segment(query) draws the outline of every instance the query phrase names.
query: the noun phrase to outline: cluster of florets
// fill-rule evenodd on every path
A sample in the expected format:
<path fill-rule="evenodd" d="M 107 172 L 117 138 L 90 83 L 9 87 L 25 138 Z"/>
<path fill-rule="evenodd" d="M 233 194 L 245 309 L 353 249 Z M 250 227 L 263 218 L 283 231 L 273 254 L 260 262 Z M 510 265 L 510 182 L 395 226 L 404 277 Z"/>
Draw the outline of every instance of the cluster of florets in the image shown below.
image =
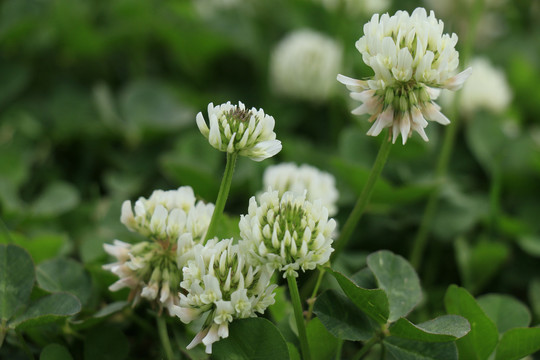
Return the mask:
<path fill-rule="evenodd" d="M 427 120 L 432 120 L 444 125 L 451 123 L 440 111 L 440 107 L 433 102 L 439 95 L 439 89 L 458 90 L 473 71 L 469 68 L 458 75 L 454 75 L 459 63 L 459 54 L 455 49 L 457 34 L 443 34 L 444 22 L 436 19 L 432 10 L 428 16 L 424 8 L 418 8 L 410 15 L 405 11 L 398 11 L 394 16 L 374 14 L 370 21 L 364 27 L 364 35 L 356 42 L 356 46 L 362 55 L 363 61 L 374 70 L 374 77 L 369 80 L 357 80 L 338 74 L 338 80 L 347 86 L 353 99 L 363 102 L 361 106 L 353 110 L 355 115 L 370 114 L 370 121 L 374 122 L 367 134 L 375 137 L 385 128 L 390 128 L 393 143 L 401 133 L 403 145 L 415 130 L 425 141 L 429 141 L 424 130 L 428 124 Z"/>
<path fill-rule="evenodd" d="M 201 241 L 207 230 L 214 208 L 214 204 L 206 204 L 201 201 L 196 201 L 192 188 L 185 186 L 175 190 L 166 191 L 160 190 L 154 191 L 148 199 L 140 197 L 135 203 L 134 212 L 130 200 L 123 202 L 121 220 L 128 229 L 147 238 L 147 240 L 132 245 L 116 239 L 113 245 L 104 244 L 105 251 L 115 257 L 117 262 L 103 266 L 112 272 L 120 278 L 115 284 L 111 285 L 110 290 L 114 291 L 127 286 L 132 289 L 130 296 L 135 305 L 141 297 L 156 303 L 160 309 L 165 306 L 170 312 L 171 306 L 179 304 L 179 285 L 182 278 L 181 269 L 183 263 L 179 263 L 179 258 L 182 262 L 187 260 L 184 255 L 197 243 Z"/>
<path fill-rule="evenodd" d="M 279 94 L 295 98 L 317 101 L 323 101 L 329 98 L 335 88 L 335 77 L 342 63 L 342 47 L 333 38 L 309 29 L 303 29 L 292 32 L 280 41 L 272 53 L 270 62 L 271 84 L 274 91 Z"/>
<path fill-rule="evenodd" d="M 197 115 L 196 120 L 199 129 L 213 147 L 221 151 L 226 152 L 231 154 L 236 153 L 243 156 L 246 156 L 256 161 L 261 161 L 276 154 L 281 150 L 282 146 L 280 141 L 276 139 L 276 135 L 273 130 L 274 129 L 275 121 L 273 117 L 264 113 L 263 109 L 246 109 L 244 104 L 240 101 L 238 105 L 232 105 L 229 101 L 227 103 L 215 106 L 211 102 L 208 106 L 209 127 L 200 111 Z"/>
<path fill-rule="evenodd" d="M 312 166 L 305 164 L 298 166 L 293 163 L 281 163 L 281 164 L 270 166 L 266 169 L 263 175 L 263 185 L 264 189 L 271 188 L 278 191 L 280 196 L 289 191 L 299 196 L 306 192 L 306 199 L 312 203 L 317 200 L 321 200 L 323 206 L 328 209 L 329 216 L 334 216 L 337 212 L 337 207 L 336 203 L 339 195 L 336 185 L 335 177 L 331 174 L 320 170 Z"/>
<path fill-rule="evenodd" d="M 319 199 L 312 203 L 306 200 L 305 193 L 299 196 L 287 191 L 280 199 L 278 191 L 274 190 L 261 194 L 259 204 L 254 196 L 250 200 L 248 214 L 242 216 L 239 225 L 242 239 L 241 246 L 245 247 L 255 264 L 265 265 L 284 272 L 284 277 L 289 275 L 298 276 L 298 270 L 312 270 L 318 265 L 323 265 L 328 261 L 332 250 L 332 235 L 337 223 L 328 217 L 328 210 Z"/>
<path fill-rule="evenodd" d="M 232 238 L 219 241 L 217 238 L 208 241 L 206 245 L 198 244 L 192 250 L 192 258 L 183 269 L 183 280 L 180 284 L 187 294 L 180 294 L 180 303 L 172 311 L 186 324 L 205 315 L 206 319 L 202 329 L 188 346 L 188 350 L 202 342 L 206 347 L 206 353 L 212 353 L 212 343 L 228 336 L 228 325 L 233 319 L 253 317 L 258 313 L 263 313 L 268 306 L 274 303 L 274 290 L 277 285 L 271 285 L 270 281 L 272 273 L 267 267 L 258 266 L 250 264 L 237 245 L 233 244 Z"/>

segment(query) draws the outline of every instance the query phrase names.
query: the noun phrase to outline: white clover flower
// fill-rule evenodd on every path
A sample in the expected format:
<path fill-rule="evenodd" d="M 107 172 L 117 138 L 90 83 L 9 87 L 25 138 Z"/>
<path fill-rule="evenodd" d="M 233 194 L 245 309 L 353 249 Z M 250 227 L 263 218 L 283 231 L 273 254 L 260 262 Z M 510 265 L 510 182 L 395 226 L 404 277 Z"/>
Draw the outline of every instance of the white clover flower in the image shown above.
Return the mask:
<path fill-rule="evenodd" d="M 171 306 L 178 305 L 179 301 L 178 293 L 182 277 L 181 268 L 190 259 L 192 247 L 202 240 L 208 228 L 214 209 L 214 205 L 196 201 L 192 188 L 186 185 L 177 189 L 168 191 L 158 190 L 154 191 L 148 199 L 142 197 L 137 200 L 134 207 L 134 213 L 130 201 L 125 201 L 122 207 L 121 222 L 125 224 L 128 229 L 147 237 L 150 241 L 143 241 L 133 245 L 116 240 L 113 245 L 104 244 L 105 251 L 117 259 L 115 263 L 104 265 L 104 269 L 111 271 L 121 278 L 108 289 L 115 291 L 125 287 L 131 288 L 130 300 L 134 300 L 134 306 L 143 297 L 158 305 L 160 310 L 164 307 L 170 311 Z"/>
<path fill-rule="evenodd" d="M 205 315 L 206 319 L 202 329 L 186 348 L 190 349 L 202 342 L 206 347 L 206 353 L 212 353 L 212 344 L 222 338 L 228 337 L 228 324 L 236 319 L 256 316 L 256 313 L 263 313 L 268 306 L 274 303 L 274 290 L 277 286 L 270 283 L 272 272 L 265 267 L 254 266 L 246 263 L 246 258 L 238 246 L 233 244 L 233 239 L 219 240 L 215 238 L 208 241 L 206 245 L 198 244 L 193 249 L 194 256 L 183 269 L 183 280 L 180 285 L 186 290 L 186 294 L 180 294 L 180 305 L 173 307 L 173 313 L 179 317 L 182 322 L 187 323 Z"/>
<path fill-rule="evenodd" d="M 208 106 L 209 128 L 201 112 L 197 114 L 196 121 L 199 129 L 213 147 L 221 151 L 229 153 L 238 153 L 239 155 L 246 156 L 256 161 L 260 161 L 273 156 L 281 150 L 282 146 L 280 141 L 276 139 L 276 135 L 273 130 L 274 129 L 275 121 L 273 117 L 265 114 L 262 108 L 258 110 L 254 108 L 247 110 L 242 102 L 237 105 L 233 105 L 229 102 L 221 105 L 215 106 L 211 102 Z"/>
<path fill-rule="evenodd" d="M 284 163 L 267 167 L 263 175 L 263 189 L 271 188 L 274 190 L 278 190 L 280 195 L 284 194 L 286 191 L 290 191 L 296 195 L 302 195 L 307 190 L 306 198 L 308 201 L 313 202 L 318 199 L 322 200 L 322 205 L 328 209 L 329 216 L 334 216 L 337 212 L 336 202 L 339 195 L 335 183 L 335 179 L 333 175 L 306 164 L 298 166 L 293 163 Z"/>
<path fill-rule="evenodd" d="M 469 79 L 463 87 L 460 102 L 460 111 L 470 115 L 475 111 L 482 108 L 490 111 L 494 113 L 500 113 L 506 109 L 510 103 L 512 97 L 512 93 L 507 81 L 503 70 L 494 67 L 487 58 L 478 57 L 471 60 L 470 64 L 475 70 Z M 453 93 L 444 92 L 440 95 L 442 104 L 451 104 L 453 97 Z"/>
<path fill-rule="evenodd" d="M 289 275 L 298 276 L 298 269 L 304 271 L 313 269 L 318 265 L 326 264 L 332 251 L 332 235 L 336 225 L 335 219 L 328 219 L 328 211 L 319 199 L 312 203 L 305 199 L 305 193 L 299 197 L 291 192 L 287 192 L 280 198 L 277 190 L 271 190 L 260 195 L 260 206 L 254 196 L 250 200 L 248 214 L 242 215 L 239 224 L 242 239 L 241 244 L 252 257 L 253 262 L 261 265 L 265 265 L 284 272 L 284 277 Z"/>
<path fill-rule="evenodd" d="M 286 36 L 273 50 L 270 63 L 270 75 L 272 88 L 276 93 L 295 98 L 317 101 L 327 100 L 335 88 L 335 75 L 341 66 L 342 60 L 342 47 L 332 38 L 312 30 L 302 29 L 293 32 Z"/>
<path fill-rule="evenodd" d="M 338 80 L 347 86 L 353 99 L 361 101 L 363 104 L 352 111 L 354 115 L 371 114 L 370 121 L 374 122 L 367 134 L 375 137 L 385 128 L 390 128 L 393 143 L 401 133 L 403 145 L 415 130 L 424 140 L 428 141 L 424 129 L 428 124 L 427 119 L 445 125 L 451 122 L 440 112 L 440 108 L 434 101 L 438 96 L 441 88 L 454 91 L 459 89 L 472 72 L 470 68 L 454 76 L 459 63 L 459 55 L 455 48 L 457 41 L 457 34 L 443 34 L 443 22 L 436 19 L 433 10 L 428 17 L 424 8 L 418 8 L 410 15 L 405 11 L 399 11 L 391 17 L 386 13 L 381 16 L 374 14 L 370 22 L 364 25 L 364 35 L 356 42 L 356 46 L 362 55 L 363 61 L 375 71 L 374 78 L 367 80 L 357 80 L 338 74 Z"/>
<path fill-rule="evenodd" d="M 141 297 L 153 302 L 159 306 L 160 310 L 164 307 L 170 311 L 172 305 L 178 305 L 179 301 L 178 293 L 181 274 L 176 261 L 176 252 L 163 247 L 161 243 L 145 241 L 132 245 L 115 239 L 113 245 L 104 244 L 105 251 L 116 258 L 117 262 L 105 265 L 102 267 L 121 278 L 109 287 L 109 291 L 116 291 L 126 287 L 131 289 L 129 299 L 135 305 L 139 302 Z"/>

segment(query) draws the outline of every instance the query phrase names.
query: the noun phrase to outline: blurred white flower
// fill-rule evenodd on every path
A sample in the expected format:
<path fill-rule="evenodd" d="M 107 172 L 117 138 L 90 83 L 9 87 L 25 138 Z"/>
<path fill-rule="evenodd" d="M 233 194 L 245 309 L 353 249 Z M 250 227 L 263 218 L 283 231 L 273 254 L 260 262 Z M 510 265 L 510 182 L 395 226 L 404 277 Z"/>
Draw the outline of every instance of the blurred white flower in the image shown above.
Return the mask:
<path fill-rule="evenodd" d="M 494 67 L 487 58 L 477 57 L 470 62 L 470 66 L 474 68 L 474 72 L 463 88 L 460 103 L 460 111 L 466 114 L 470 114 L 479 109 L 485 109 L 494 113 L 499 113 L 505 110 L 510 103 L 512 96 L 511 90 L 503 70 Z M 446 104 L 451 104 L 455 94 L 444 91 L 441 95 L 441 103 Z"/>
<path fill-rule="evenodd" d="M 149 241 L 143 241 L 133 245 L 117 240 L 112 245 L 104 244 L 105 251 L 116 258 L 116 263 L 104 265 L 104 269 L 109 270 L 121 279 L 109 287 L 112 292 L 125 287 L 132 289 L 130 297 L 135 305 L 141 297 L 148 299 L 160 307 L 165 307 L 170 311 L 171 305 L 178 305 L 179 299 L 178 293 L 182 277 L 181 268 L 189 258 L 193 246 L 202 240 L 208 228 L 214 208 L 214 204 L 206 204 L 201 201 L 196 202 L 192 187 L 186 186 L 171 191 L 155 190 L 148 199 L 142 197 L 137 200 L 133 209 L 130 200 L 125 201 L 122 207 L 121 222 L 130 230 L 147 237 Z"/>
<path fill-rule="evenodd" d="M 436 19 L 433 12 L 428 16 L 424 8 L 418 8 L 410 15 L 405 11 L 398 11 L 394 16 L 375 14 L 368 23 L 364 25 L 364 35 L 356 42 L 356 46 L 362 55 L 363 61 L 372 68 L 375 74 L 370 80 L 357 80 L 338 74 L 338 81 L 346 85 L 351 92 L 351 97 L 364 103 L 351 112 L 356 115 L 371 114 L 370 120 L 373 124 L 367 134 L 375 137 L 385 128 L 390 128 L 393 143 L 401 133 L 403 145 L 415 130 L 423 139 L 428 142 L 424 129 L 428 124 L 427 120 L 432 120 L 444 125 L 451 123 L 440 111 L 440 107 L 433 101 L 438 97 L 441 88 L 455 91 L 459 89 L 472 72 L 471 67 L 455 76 L 459 61 L 459 55 L 455 48 L 457 41 L 457 34 L 443 34 L 443 22 Z"/>
<path fill-rule="evenodd" d="M 279 191 L 279 195 L 283 195 L 286 191 L 290 191 L 297 195 L 303 195 L 307 190 L 306 199 L 311 202 L 320 199 L 322 203 L 328 210 L 329 216 L 334 216 L 337 212 L 336 202 L 339 195 L 335 183 L 335 179 L 333 175 L 306 164 L 298 166 L 293 163 L 284 163 L 267 167 L 263 176 L 263 189 L 271 188 Z"/>
<path fill-rule="evenodd" d="M 258 110 L 254 108 L 247 110 L 242 102 L 237 105 L 233 105 L 229 102 L 221 105 L 215 106 L 211 102 L 208 106 L 209 127 L 200 111 L 197 115 L 196 120 L 199 129 L 213 147 L 221 151 L 231 153 L 238 153 L 239 155 L 246 156 L 256 161 L 260 161 L 273 156 L 281 150 L 282 146 L 280 141 L 276 139 L 276 135 L 273 130 L 274 130 L 275 121 L 273 117 L 264 113 L 263 109 Z"/>
<path fill-rule="evenodd" d="M 342 61 L 342 47 L 333 39 L 327 36 L 309 29 L 293 31 L 277 44 L 272 53 L 270 63 L 270 75 L 272 87 L 276 93 L 295 98 L 317 101 L 322 101 L 327 99 L 335 88 L 335 74 L 339 71 Z"/>
<path fill-rule="evenodd" d="M 240 246 L 246 249 L 252 257 L 252 261 L 284 272 L 284 277 L 288 275 L 298 276 L 298 269 L 304 271 L 313 269 L 318 265 L 326 264 L 332 251 L 332 235 L 337 223 L 332 219 L 328 219 L 328 211 L 319 199 L 312 203 L 305 199 L 305 193 L 299 197 L 291 192 L 287 192 L 280 198 L 277 189 L 261 194 L 259 204 L 255 198 L 251 197 L 247 215 L 242 215 L 239 223 L 241 239 Z"/>
<path fill-rule="evenodd" d="M 272 272 L 265 267 L 253 266 L 247 263 L 244 255 L 238 245 L 234 245 L 232 239 L 219 240 L 215 238 L 208 241 L 206 245 L 198 244 L 193 249 L 193 257 L 183 269 L 183 280 L 180 286 L 186 290 L 186 294 L 180 294 L 180 304 L 172 309 L 173 313 L 179 317 L 182 322 L 188 323 L 202 316 L 206 319 L 202 329 L 186 348 L 190 349 L 202 342 L 206 347 L 206 353 L 212 353 L 212 344 L 222 338 L 228 337 L 228 324 L 238 318 L 254 317 L 258 313 L 263 313 L 268 306 L 274 303 L 274 295 L 273 291 L 277 286 L 270 283 Z"/>

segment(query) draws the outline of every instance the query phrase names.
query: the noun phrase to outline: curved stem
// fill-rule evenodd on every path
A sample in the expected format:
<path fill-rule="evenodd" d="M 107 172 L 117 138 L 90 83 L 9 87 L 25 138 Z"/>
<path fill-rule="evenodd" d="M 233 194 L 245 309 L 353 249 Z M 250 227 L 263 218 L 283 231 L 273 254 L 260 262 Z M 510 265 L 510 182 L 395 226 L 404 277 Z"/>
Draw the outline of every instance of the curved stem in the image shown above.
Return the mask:
<path fill-rule="evenodd" d="M 232 181 L 235 166 L 238 155 L 237 153 L 227 153 L 227 160 L 225 169 L 215 205 L 214 211 L 206 234 L 202 243 L 205 244 L 207 240 L 215 236 L 215 232 L 217 224 L 220 218 L 223 213 L 224 209 L 229 193 Z"/>
<path fill-rule="evenodd" d="M 308 312 L 306 318 L 309 321 L 311 319 L 313 311 L 315 300 L 321 283 L 325 273 L 325 271 L 323 268 L 319 268 L 318 271 L 318 275 L 316 283 L 312 293 L 309 301 Z"/>
<path fill-rule="evenodd" d="M 378 343 L 380 339 L 378 336 L 374 336 L 374 337 L 367 341 L 364 345 L 355 355 L 353 359 L 355 360 L 359 360 L 360 359 L 369 352 L 374 345 Z"/>
<path fill-rule="evenodd" d="M 436 212 L 441 186 L 444 181 L 447 174 L 448 166 L 455 141 L 460 118 L 459 113 L 459 105 L 461 97 L 461 92 L 457 92 L 452 105 L 452 112 L 455 118 L 446 131 L 441 150 L 437 163 L 435 174 L 436 182 L 435 187 L 431 194 L 425 207 L 421 223 L 413 243 L 413 246 L 410 257 L 410 262 L 418 272 L 420 269 L 428 235 Z M 472 52 L 478 22 L 482 13 L 484 0 L 476 0 L 470 15 L 470 22 L 471 26 L 464 43 L 461 59 L 462 60 L 460 68 L 462 71 Z"/>
<path fill-rule="evenodd" d="M 331 259 L 335 259 L 338 255 L 345 247 L 351 236 L 358 222 L 362 216 L 369 201 L 374 188 L 374 186 L 383 169 L 391 149 L 392 142 L 385 140 L 383 140 L 374 164 L 372 168 L 367 181 L 353 209 L 345 223 L 338 238 L 335 243 L 334 252 L 331 257 Z"/>
<path fill-rule="evenodd" d="M 156 316 L 157 322 L 158 332 L 161 343 L 167 360 L 173 360 L 174 358 L 172 347 L 170 341 L 167 330 L 167 325 L 163 316 Z"/>
<path fill-rule="evenodd" d="M 310 360 L 311 358 L 307 337 L 306 329 L 303 314 L 301 302 L 297 284 L 296 279 L 293 275 L 287 275 L 288 286 L 293 306 L 296 323 L 298 329 L 298 333 L 301 347 L 302 355 L 303 360 Z"/>

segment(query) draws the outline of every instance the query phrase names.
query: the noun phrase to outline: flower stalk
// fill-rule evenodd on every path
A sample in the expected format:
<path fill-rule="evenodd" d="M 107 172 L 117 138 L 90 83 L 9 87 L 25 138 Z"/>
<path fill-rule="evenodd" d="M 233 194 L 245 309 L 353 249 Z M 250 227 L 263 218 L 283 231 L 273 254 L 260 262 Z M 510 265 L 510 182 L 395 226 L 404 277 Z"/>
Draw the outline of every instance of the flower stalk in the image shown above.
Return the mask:
<path fill-rule="evenodd" d="M 173 352 L 169 337 L 168 335 L 166 322 L 164 317 L 159 315 L 156 315 L 157 324 L 159 337 L 167 360 L 173 360 L 174 358 Z"/>
<path fill-rule="evenodd" d="M 236 152 L 230 153 L 227 152 L 227 158 L 226 165 L 224 173 L 218 194 L 213 214 L 206 234 L 202 243 L 205 244 L 208 239 L 212 238 L 215 234 L 216 227 L 221 216 L 222 216 L 224 209 L 229 193 L 232 182 L 232 179 L 238 155 Z"/>
<path fill-rule="evenodd" d="M 293 306 L 296 323 L 301 347 L 302 355 L 303 360 L 310 360 L 311 356 L 308 343 L 306 330 L 301 302 L 298 288 L 295 276 L 291 274 L 287 275 L 287 280 Z"/>
<path fill-rule="evenodd" d="M 387 140 L 383 140 L 375 161 L 370 173 L 367 181 L 354 207 L 341 231 L 340 235 L 335 243 L 334 251 L 330 259 L 335 259 L 338 255 L 345 247 L 350 239 L 355 228 L 362 216 L 368 204 L 377 180 L 379 177 L 384 167 L 391 149 L 392 143 Z"/>

